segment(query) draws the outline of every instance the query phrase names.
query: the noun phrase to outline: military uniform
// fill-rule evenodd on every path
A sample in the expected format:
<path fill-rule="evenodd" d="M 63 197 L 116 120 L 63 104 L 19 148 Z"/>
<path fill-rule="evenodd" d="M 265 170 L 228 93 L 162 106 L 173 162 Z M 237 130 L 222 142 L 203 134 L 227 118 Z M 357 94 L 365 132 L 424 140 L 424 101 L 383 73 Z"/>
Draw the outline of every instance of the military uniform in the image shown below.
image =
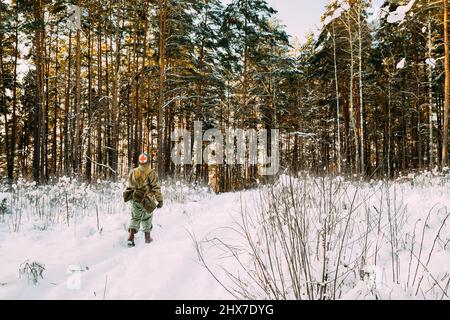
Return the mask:
<path fill-rule="evenodd" d="M 147 243 L 151 242 L 150 233 L 153 227 L 152 223 L 153 213 L 156 208 L 161 208 L 163 204 L 163 199 L 160 187 L 156 173 L 150 166 L 149 161 L 149 156 L 146 154 L 142 154 L 139 158 L 140 166 L 132 170 L 128 176 L 127 187 L 123 194 L 125 203 L 131 201 L 131 221 L 129 227 L 129 233 L 128 246 L 134 246 L 134 234 L 138 232 L 141 226 L 145 234 L 145 238 Z"/>

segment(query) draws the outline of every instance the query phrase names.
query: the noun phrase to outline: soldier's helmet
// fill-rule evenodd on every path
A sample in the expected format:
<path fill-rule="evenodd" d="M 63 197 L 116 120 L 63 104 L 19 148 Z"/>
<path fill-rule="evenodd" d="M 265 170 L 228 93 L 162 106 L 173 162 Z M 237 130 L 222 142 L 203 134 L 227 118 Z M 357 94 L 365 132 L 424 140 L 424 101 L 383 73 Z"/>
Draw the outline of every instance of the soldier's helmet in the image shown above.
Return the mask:
<path fill-rule="evenodd" d="M 143 166 L 148 165 L 150 163 L 150 159 L 151 159 L 149 154 L 145 153 L 143 153 L 139 156 L 138 161 L 139 159 L 139 164 Z"/>

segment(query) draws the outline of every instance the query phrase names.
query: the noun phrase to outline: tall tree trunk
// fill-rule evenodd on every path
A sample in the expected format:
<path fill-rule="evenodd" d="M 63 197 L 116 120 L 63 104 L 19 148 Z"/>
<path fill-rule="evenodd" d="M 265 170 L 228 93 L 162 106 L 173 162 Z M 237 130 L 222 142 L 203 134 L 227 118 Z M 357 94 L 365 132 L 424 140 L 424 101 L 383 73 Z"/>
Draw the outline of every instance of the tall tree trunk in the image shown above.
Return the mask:
<path fill-rule="evenodd" d="M 117 177 L 118 173 L 118 164 L 119 132 L 119 97 L 120 73 L 119 73 L 121 58 L 120 59 L 121 45 L 121 30 L 123 22 L 122 11 L 122 0 L 119 0 L 117 8 L 117 21 L 114 36 L 115 41 L 114 52 L 114 59 L 112 79 L 112 93 L 111 128 L 111 157 L 110 170 L 114 181 Z"/>
<path fill-rule="evenodd" d="M 360 172 L 359 167 L 360 169 L 359 162 L 359 150 L 358 133 L 355 116 L 354 99 L 354 51 L 353 36 L 351 28 L 352 25 L 350 19 L 350 15 L 348 15 L 347 26 L 349 38 L 350 54 L 350 68 L 349 101 L 349 108 L 350 122 L 354 133 L 354 137 L 355 159 L 354 167 L 356 170 L 356 172 Z"/>
<path fill-rule="evenodd" d="M 391 154 L 392 146 L 392 131 L 391 110 L 391 106 L 392 100 L 391 96 L 392 86 L 392 81 L 391 76 L 389 76 L 388 93 L 388 135 L 387 156 L 387 169 L 388 179 L 392 178 L 391 177 L 391 168 L 392 158 Z"/>
<path fill-rule="evenodd" d="M 361 175 L 365 175 L 366 171 L 365 164 L 365 154 L 364 150 L 365 146 L 364 133 L 364 106 L 363 91 L 362 68 L 362 23 L 361 19 L 362 11 L 361 5 L 362 6 L 361 0 L 358 5 L 358 49 L 359 71 L 359 83 L 360 117 L 360 165 Z"/>
<path fill-rule="evenodd" d="M 144 111 L 146 107 L 146 101 L 144 93 L 146 92 L 147 95 L 151 95 L 147 92 L 150 90 L 144 86 L 149 82 L 146 76 L 145 77 L 147 59 L 148 49 L 148 41 L 149 19 L 147 14 L 147 10 L 145 10 L 144 19 L 143 47 L 142 58 L 142 65 L 141 69 L 139 73 L 139 77 L 138 96 L 139 109 L 138 128 L 138 136 L 139 152 L 142 152 L 146 149 L 144 145 L 145 143 L 143 137 L 144 130 L 143 117 Z M 149 4 L 149 0 L 145 0 L 145 8 L 147 8 Z M 148 144 L 146 147 L 149 148 Z"/>
<path fill-rule="evenodd" d="M 340 121 L 340 103 L 339 86 L 337 68 L 336 44 L 335 26 L 333 21 L 332 29 L 333 27 L 333 50 L 334 70 L 336 98 L 336 109 L 337 131 L 337 146 L 336 150 L 337 156 L 337 170 L 338 174 L 341 174 L 341 144 Z"/>
<path fill-rule="evenodd" d="M 8 179 L 11 180 L 9 169 L 11 165 L 10 162 L 11 159 L 10 156 L 11 151 L 10 148 L 8 129 L 8 109 L 6 103 L 6 88 L 4 80 L 6 77 L 3 59 L 4 57 L 3 43 L 4 33 L 4 29 L 2 24 L 0 24 L 0 104 L 0 108 L 3 108 L 4 115 L 4 119 L 6 152 L 7 163 L 8 173 Z M 1 1 L 0 4 L 0 23 L 3 21 L 3 6 Z M 12 131 L 12 136 L 14 133 Z"/>
<path fill-rule="evenodd" d="M 428 17 L 428 34 L 427 38 L 428 46 L 428 58 L 430 59 L 430 63 L 428 67 L 428 102 L 429 124 L 429 169 L 433 171 L 435 164 L 434 155 L 433 132 L 433 107 L 432 109 L 433 103 L 433 83 L 432 85 L 433 77 L 433 68 L 431 62 L 433 51 L 432 33 L 431 26 L 431 15 L 429 12 Z"/>
<path fill-rule="evenodd" d="M 167 14 L 167 10 L 168 0 L 159 0 L 159 32 L 160 30 L 159 39 L 159 88 L 158 111 L 157 125 L 158 129 L 158 173 L 161 179 L 165 174 L 165 158 L 164 152 L 165 148 L 164 133 L 165 129 L 164 118 L 164 101 L 165 79 L 165 35 Z"/>
<path fill-rule="evenodd" d="M 443 121 L 442 154 L 442 168 L 447 167 L 448 165 L 448 126 L 449 124 L 448 117 L 450 102 L 450 57 L 449 46 L 448 23 L 448 0 L 443 0 L 444 4 L 444 37 L 445 59 L 445 88 Z"/>
<path fill-rule="evenodd" d="M 108 170 L 105 173 L 105 178 L 111 178 L 113 174 L 111 170 L 111 166 L 113 161 L 113 155 L 112 148 L 113 150 L 111 135 L 111 105 L 109 104 L 112 100 L 108 99 L 108 103 L 105 114 L 105 131 L 103 144 L 107 147 L 104 155 L 104 162 L 107 166 Z M 109 60 L 113 60 L 112 53 L 112 37 L 108 38 L 110 39 L 105 38 L 105 44 L 106 48 L 105 55 L 105 88 L 106 96 L 110 98 L 110 86 L 109 86 L 111 75 L 110 77 L 112 61 Z M 108 46 L 109 42 L 109 49 L 111 56 L 107 54 Z M 112 4 L 110 8 L 110 14 L 112 18 Z"/>
<path fill-rule="evenodd" d="M 148 98 L 150 95 L 150 82 L 148 78 L 145 74 L 146 73 L 147 57 L 148 53 L 149 19 L 147 10 L 145 10 L 144 19 L 144 26 L 143 41 L 144 43 L 142 55 L 142 65 L 139 77 L 140 81 L 139 92 L 140 115 L 138 123 L 139 125 L 139 141 L 141 152 L 144 152 L 144 150 L 148 150 L 147 153 L 150 153 L 149 146 L 146 140 L 144 142 L 144 132 L 149 129 L 144 129 L 144 109 L 148 115 L 149 109 L 147 103 Z M 146 8 L 150 5 L 149 0 L 145 0 L 145 6 Z"/>
<path fill-rule="evenodd" d="M 67 80 L 66 78 L 67 83 L 65 95 L 64 110 L 65 110 L 64 121 L 64 175 L 71 175 L 71 143 L 69 133 L 70 108 L 70 103 L 71 81 L 71 71 L 72 61 L 71 57 L 72 49 L 72 33 L 70 30 L 69 34 L 69 38 L 68 61 L 68 65 L 66 74 Z"/>
<path fill-rule="evenodd" d="M 417 111 L 412 118 L 413 145 L 415 146 L 412 153 L 413 155 L 413 159 L 417 159 L 419 161 L 413 161 L 413 168 L 415 169 L 419 168 L 421 170 L 423 167 L 422 141 L 421 124 L 422 119 L 421 92 L 421 79 L 419 63 L 419 55 L 418 46 L 414 43 L 414 51 L 413 55 L 414 59 L 415 79 L 415 106 Z M 417 34 L 414 38 L 418 38 Z"/>
<path fill-rule="evenodd" d="M 98 71 L 98 92 L 97 94 L 98 98 L 95 103 L 97 103 L 96 108 L 98 111 L 104 105 L 103 102 L 102 77 L 102 38 L 100 33 L 98 36 L 97 52 L 98 52 L 97 60 L 98 68 L 97 73 Z M 97 161 L 96 159 L 97 165 L 97 177 L 102 177 L 103 171 L 103 158 L 102 147 L 103 149 L 102 140 L 102 112 L 98 112 L 97 115 Z"/>
<path fill-rule="evenodd" d="M 136 32 L 135 38 L 133 42 L 133 69 L 129 73 L 132 79 L 131 79 L 130 84 L 134 91 L 134 99 L 129 99 L 130 103 L 130 107 L 132 110 L 132 115 L 134 119 L 131 123 L 132 134 L 135 136 L 129 138 L 133 143 L 130 149 L 133 152 L 129 160 L 128 165 L 131 169 L 133 163 L 137 163 L 140 151 L 139 134 L 139 116 L 140 112 L 139 89 L 141 79 L 139 76 L 139 68 L 138 45 L 136 44 L 141 43 L 140 36 Z M 129 59 L 131 65 L 131 51 Z M 131 105 L 131 101 L 133 101 L 133 105 Z M 132 131 L 134 126 L 134 132 Z M 136 28 L 139 30 L 139 27 Z"/>
<path fill-rule="evenodd" d="M 130 88 L 127 93 L 127 99 L 129 102 L 127 105 L 127 111 L 128 115 L 127 120 L 127 160 L 129 167 L 132 167 L 132 164 L 134 161 L 136 150 L 137 148 L 135 142 L 136 140 L 134 136 L 136 124 L 136 116 L 137 108 L 135 104 L 136 102 L 135 100 L 133 104 L 131 97 L 131 90 L 136 91 L 137 83 L 135 78 L 134 69 L 132 71 L 132 66 L 136 66 L 136 45 L 137 39 L 134 39 L 134 52 L 133 56 L 135 61 L 131 61 L 131 51 L 129 48 L 127 51 L 127 61 L 129 61 L 127 68 L 127 73 L 129 76 L 129 80 L 128 78 Z"/>
<path fill-rule="evenodd" d="M 90 182 L 92 178 L 92 145 L 91 147 L 92 139 L 91 137 L 92 133 L 92 104 L 93 94 L 92 89 L 93 91 L 92 84 L 92 66 L 91 68 L 92 60 L 92 21 L 89 26 L 88 37 L 88 118 L 87 139 L 86 162 L 85 172 L 87 181 Z M 92 13 L 90 8 L 89 11 L 89 16 L 92 20 Z"/>
<path fill-rule="evenodd" d="M 45 86 L 44 84 L 45 92 L 45 105 L 43 117 L 43 123 L 44 129 L 43 127 L 42 148 L 42 157 L 41 155 L 42 163 L 42 171 L 44 175 L 45 181 L 48 181 L 49 176 L 48 165 L 49 161 L 48 160 L 48 154 L 49 120 L 49 113 L 50 93 L 49 89 L 50 89 L 49 85 L 50 71 L 50 60 L 46 58 L 44 62 L 45 63 L 44 68 L 45 72 L 44 76 L 45 82 L 44 80 Z M 44 57 L 47 57 L 47 51 L 50 55 L 50 42 L 47 50 L 47 46 L 44 42 Z"/>
<path fill-rule="evenodd" d="M 12 122 L 11 147 L 10 154 L 10 158 L 8 170 L 8 178 L 13 180 L 14 176 L 14 172 L 15 154 L 16 146 L 17 124 L 17 116 L 16 112 L 17 106 L 17 70 L 19 54 L 19 27 L 17 3 L 14 8 L 15 24 L 15 34 L 14 57 L 13 92 L 13 99 Z"/>
<path fill-rule="evenodd" d="M 203 75 L 204 59 L 205 43 L 205 39 L 204 34 L 201 41 L 201 45 L 199 53 L 198 63 L 200 72 L 200 75 L 196 85 L 197 86 L 196 95 L 197 93 L 196 102 L 196 113 L 195 117 L 197 121 L 204 121 L 202 101 L 203 89 Z M 197 163 L 196 168 L 196 179 L 201 179 L 202 165 Z M 203 26 L 206 29 L 208 18 L 208 9 L 207 7 L 204 15 Z M 207 0 L 205 5 L 208 6 Z"/>
<path fill-rule="evenodd" d="M 34 46 L 34 50 L 35 58 L 34 56 L 36 75 L 36 92 L 34 104 L 35 108 L 34 113 L 34 131 L 33 168 L 33 178 L 38 184 L 41 180 L 41 136 L 42 114 L 42 74 L 42 59 L 43 27 L 44 24 L 42 10 L 42 0 L 33 1 L 33 14 L 35 25 Z"/>
<path fill-rule="evenodd" d="M 75 137 L 74 143 L 73 168 L 76 175 L 80 173 L 81 154 L 80 153 L 81 148 L 80 141 L 80 126 L 81 104 L 81 30 L 77 27 L 76 36 L 76 84 L 76 90 L 74 108 L 74 129 L 73 127 Z M 80 1 L 78 0 L 77 4 L 80 5 Z"/>
<path fill-rule="evenodd" d="M 57 129 L 58 125 L 59 103 L 58 83 L 58 79 L 56 76 L 54 79 L 54 86 L 53 91 L 54 97 L 53 120 L 52 144 L 52 173 L 54 177 L 58 176 L 57 161 Z M 54 49 L 55 72 L 55 76 L 59 74 L 58 54 L 59 48 L 59 26 L 57 23 L 56 28 L 56 39 Z"/>

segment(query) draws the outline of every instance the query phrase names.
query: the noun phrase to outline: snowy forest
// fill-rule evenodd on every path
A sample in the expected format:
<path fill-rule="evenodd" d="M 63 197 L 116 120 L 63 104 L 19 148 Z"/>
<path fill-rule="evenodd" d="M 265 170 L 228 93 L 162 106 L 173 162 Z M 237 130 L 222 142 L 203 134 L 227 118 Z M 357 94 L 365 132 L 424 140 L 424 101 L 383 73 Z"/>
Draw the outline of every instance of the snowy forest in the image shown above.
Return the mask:
<path fill-rule="evenodd" d="M 450 68 L 448 0 L 379 0 L 330 0 L 323 8 L 319 30 L 309 33 L 304 41 L 290 35 L 275 9 L 265 0 L 0 0 L 0 299 L 274 299 L 278 300 L 391 299 L 449 300 L 450 279 L 450 192 L 449 147 Z M 194 137 L 199 122 L 202 130 L 235 128 L 268 131 L 268 156 L 279 150 L 279 169 L 275 175 L 261 175 L 261 167 L 248 156 L 239 164 L 178 164 L 173 161 L 174 131 L 185 130 Z M 150 165 L 157 174 L 165 203 L 153 211 L 152 244 L 136 229 L 136 247 L 126 247 L 130 207 L 122 198 L 129 171 L 138 166 L 142 151 L 151 156 Z M 249 151 L 251 138 L 232 142 L 233 148 Z M 204 138 L 200 151 L 211 141 Z M 301 1 L 294 10 L 302 11 Z"/>
<path fill-rule="evenodd" d="M 445 93 L 449 86 L 447 35 L 447 1 L 385 1 L 378 13 L 371 10 L 370 1 L 331 1 L 322 17 L 323 27 L 318 37 L 311 34 L 303 44 L 289 38 L 274 10 L 264 0 L 218 1 L 137 0 L 129 1 L 2 1 L 0 8 L 0 83 L 1 129 L 0 170 L 11 181 L 20 176 L 42 182 L 65 175 L 76 175 L 88 181 L 95 179 L 117 179 L 133 167 L 140 152 L 154 150 L 159 176 L 181 176 L 193 180 L 207 179 L 208 166 L 175 166 L 170 160 L 171 141 L 170 134 L 176 127 L 191 130 L 194 121 L 202 121 L 205 128 L 278 128 L 281 132 L 281 167 L 288 172 L 306 171 L 369 177 L 396 177 L 401 173 L 448 167 L 448 103 Z M 255 177 L 255 170 L 247 164 L 238 167 L 220 166 L 221 190 L 227 190 L 250 183 Z"/>

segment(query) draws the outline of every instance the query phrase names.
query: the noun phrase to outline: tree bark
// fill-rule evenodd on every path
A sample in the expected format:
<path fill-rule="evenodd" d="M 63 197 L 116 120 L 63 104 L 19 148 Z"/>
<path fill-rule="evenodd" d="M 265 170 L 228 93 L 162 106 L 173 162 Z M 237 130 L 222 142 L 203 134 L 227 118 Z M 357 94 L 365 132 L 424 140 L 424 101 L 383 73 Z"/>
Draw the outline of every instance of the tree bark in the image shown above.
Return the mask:
<path fill-rule="evenodd" d="M 433 80 L 433 69 L 430 63 L 428 67 L 428 102 L 429 124 L 429 169 L 433 171 L 435 163 L 434 156 L 433 133 L 433 110 L 432 106 L 433 106 L 433 86 L 432 82 Z M 431 20 L 431 16 L 432 15 L 428 14 L 428 27 L 427 25 L 428 33 L 427 37 L 428 47 L 428 58 L 432 60 L 433 47 L 432 39 Z"/>
<path fill-rule="evenodd" d="M 119 94 L 120 74 L 119 72 L 121 60 L 120 54 L 121 50 L 121 23 L 123 23 L 122 8 L 122 0 L 118 1 L 117 14 L 117 22 L 115 31 L 114 35 L 115 43 L 114 59 L 112 81 L 112 91 L 111 126 L 111 146 L 110 153 L 111 151 L 110 161 L 111 159 L 110 167 L 111 177 L 115 180 L 118 174 L 118 162 L 119 134 Z"/>
<path fill-rule="evenodd" d="M 81 156 L 80 152 L 81 148 L 80 141 L 80 125 L 81 103 L 81 30 L 77 28 L 76 35 L 76 91 L 74 107 L 74 131 L 75 136 L 74 143 L 73 167 L 75 174 L 80 173 Z M 78 0 L 77 4 L 80 5 L 80 1 Z"/>
<path fill-rule="evenodd" d="M 11 147 L 10 154 L 10 167 L 8 167 L 8 175 L 9 179 L 14 179 L 14 172 L 15 154 L 16 146 L 17 124 L 17 111 L 16 113 L 17 105 L 17 70 L 19 54 L 19 27 L 18 14 L 17 3 L 14 10 L 15 20 L 15 37 L 14 54 L 13 89 L 13 99 L 12 122 Z"/>
<path fill-rule="evenodd" d="M 66 75 L 67 79 L 64 108 L 65 112 L 64 119 L 64 175 L 71 175 L 71 144 L 69 132 L 70 109 L 71 75 L 71 71 L 72 61 L 71 57 L 72 49 L 72 33 L 70 30 L 69 35 L 69 43 L 68 56 L 67 61 L 68 59 L 68 65 Z"/>
<path fill-rule="evenodd" d="M 35 23 L 34 50 L 35 57 L 34 58 L 36 73 L 35 77 L 36 91 L 34 104 L 35 108 L 34 113 L 34 131 L 33 168 L 33 178 L 37 183 L 41 182 L 41 140 L 42 108 L 42 53 L 43 33 L 43 29 L 42 0 L 33 1 L 33 15 Z"/>
<path fill-rule="evenodd" d="M 103 165 L 102 167 L 103 160 L 103 156 L 102 147 L 103 149 L 102 140 L 102 112 L 98 112 L 97 115 L 97 161 L 97 177 L 102 177 L 103 171 Z M 103 105 L 102 100 L 103 102 L 102 75 L 102 38 L 100 33 L 98 39 L 97 49 L 98 53 L 97 61 L 98 67 L 98 90 L 97 95 L 98 99 L 96 101 L 97 105 L 95 106 L 98 111 Z"/>
<path fill-rule="evenodd" d="M 362 68 L 362 27 L 361 14 L 362 16 L 361 0 L 358 5 L 358 49 L 359 71 L 359 87 L 360 109 L 360 165 L 361 175 L 365 175 L 366 171 L 365 164 L 365 154 L 364 150 L 365 146 L 364 127 L 364 106 L 363 91 Z"/>
<path fill-rule="evenodd" d="M 54 84 L 53 91 L 54 97 L 53 120 L 52 144 L 52 166 L 51 171 L 54 177 L 58 177 L 57 160 L 57 129 L 58 125 L 59 105 L 58 81 L 57 76 L 54 79 Z M 56 28 L 56 39 L 54 49 L 55 73 L 55 75 L 59 75 L 58 53 L 59 49 L 59 27 L 57 23 Z"/>
<path fill-rule="evenodd" d="M 360 172 L 359 159 L 359 150 L 358 135 L 356 121 L 355 117 L 354 100 L 354 56 L 353 33 L 352 35 L 350 16 L 348 16 L 347 26 L 349 38 L 350 54 L 350 68 L 349 101 L 349 109 L 350 121 L 354 134 L 355 159 L 354 167 L 356 170 L 356 172 Z"/>
<path fill-rule="evenodd" d="M 448 117 L 450 102 L 450 57 L 449 46 L 448 23 L 448 0 L 443 0 L 444 4 L 444 37 L 445 59 L 445 84 L 443 121 L 442 154 L 442 168 L 447 167 L 448 165 L 448 133 L 449 127 Z"/>
<path fill-rule="evenodd" d="M 336 109 L 337 131 L 337 146 L 336 150 L 337 156 L 337 173 L 341 175 L 341 162 L 342 164 L 341 155 L 341 144 L 340 121 L 340 103 L 339 86 L 337 70 L 337 66 L 336 45 L 336 38 L 334 22 L 332 27 L 333 31 L 333 47 L 334 69 L 335 82 L 336 98 Z"/>
<path fill-rule="evenodd" d="M 91 66 L 92 62 L 92 26 L 90 23 L 88 34 L 88 120 L 87 137 L 86 164 L 85 171 L 87 181 L 90 182 L 92 178 L 92 148 L 91 143 L 92 127 L 91 129 L 92 123 L 92 104 L 93 94 L 92 89 L 93 91 L 92 84 L 92 70 Z M 90 8 L 89 11 L 89 16 L 92 20 L 92 13 Z"/>
<path fill-rule="evenodd" d="M 3 46 L 4 30 L 3 25 L 0 25 L 0 108 L 3 108 L 5 135 L 6 153 L 8 173 L 8 179 L 11 180 L 9 169 L 11 164 L 10 163 L 10 152 L 11 154 L 8 131 L 8 109 L 6 103 L 6 90 L 5 83 L 4 79 L 6 78 L 4 67 L 4 61 L 3 63 L 4 53 Z M 0 1 L 0 23 L 3 18 L 3 7 Z"/>
<path fill-rule="evenodd" d="M 165 128 L 164 119 L 164 101 L 165 79 L 165 41 L 167 10 L 168 0 L 159 0 L 159 32 L 160 30 L 159 39 L 159 88 L 158 111 L 157 125 L 158 129 L 158 146 L 157 150 L 158 154 L 158 173 L 160 178 L 164 177 L 165 173 L 165 162 L 164 152 L 165 148 L 164 137 Z"/>

